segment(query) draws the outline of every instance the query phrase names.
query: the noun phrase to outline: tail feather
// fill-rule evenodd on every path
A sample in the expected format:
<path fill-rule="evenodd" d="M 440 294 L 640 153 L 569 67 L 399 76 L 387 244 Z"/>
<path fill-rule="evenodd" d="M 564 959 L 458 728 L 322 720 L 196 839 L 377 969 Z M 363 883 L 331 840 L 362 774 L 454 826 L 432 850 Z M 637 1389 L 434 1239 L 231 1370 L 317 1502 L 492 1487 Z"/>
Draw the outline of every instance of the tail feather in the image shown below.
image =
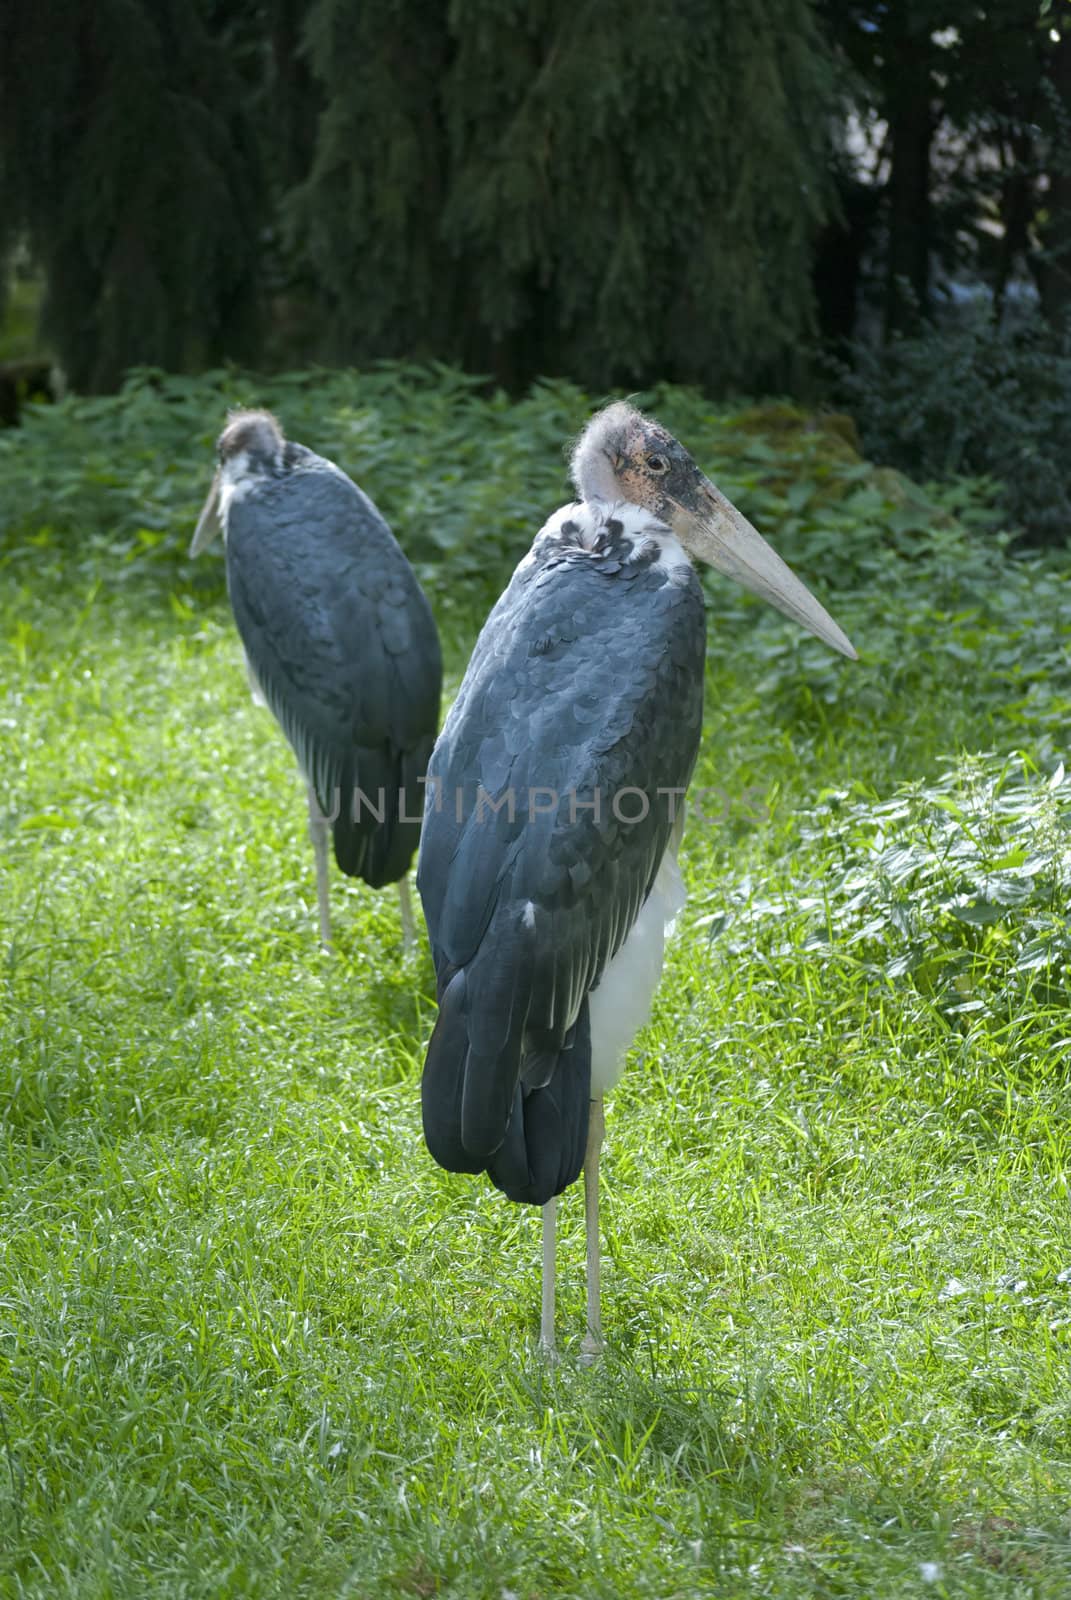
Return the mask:
<path fill-rule="evenodd" d="M 400 752 L 361 750 L 342 787 L 341 803 L 333 825 L 334 852 L 340 870 L 348 876 L 363 878 L 371 887 L 380 888 L 405 876 L 419 841 L 424 794 L 419 780 L 425 773 L 431 746 L 430 739 L 411 751 Z"/>
<path fill-rule="evenodd" d="M 466 1008 L 466 972 L 462 969 L 451 975 L 440 996 L 438 1017 L 429 1044 L 422 1080 L 421 1093 L 424 1134 L 430 1153 L 439 1165 L 450 1171 L 477 1172 L 484 1168 L 484 1157 L 466 1151 L 461 1135 L 463 1098 L 465 1082 L 464 1069 L 468 1051 Z"/>
<path fill-rule="evenodd" d="M 468 1019 L 468 976 L 463 969 L 448 974 L 440 999 L 440 1013 L 429 1045 L 422 1082 L 422 1104 L 425 1138 L 433 1158 L 449 1171 L 487 1171 L 494 1185 L 515 1202 L 541 1205 L 574 1182 L 582 1167 L 587 1138 L 591 1077 L 590 1021 L 586 997 L 568 1043 L 558 1051 L 552 1067 L 541 1050 L 540 1069 L 530 1087 L 521 1079 L 527 1008 L 519 994 L 511 997 L 505 1029 L 498 1040 L 473 1041 Z"/>
<path fill-rule="evenodd" d="M 402 752 L 395 762 L 390 803 L 383 823 L 371 837 L 363 875 L 372 887 L 381 887 L 402 878 L 408 870 L 419 841 L 424 803 L 424 787 L 419 781 L 425 775 L 432 746 L 431 738 L 413 750 Z"/>
<path fill-rule="evenodd" d="M 493 1184 L 512 1201 L 541 1206 L 574 1182 L 582 1169 L 587 1141 L 590 1106 L 591 1056 L 588 1002 L 585 997 L 569 1047 L 561 1050 L 555 1070 L 546 1085 L 526 1092 L 518 1082 L 505 1139 L 486 1166 Z"/>

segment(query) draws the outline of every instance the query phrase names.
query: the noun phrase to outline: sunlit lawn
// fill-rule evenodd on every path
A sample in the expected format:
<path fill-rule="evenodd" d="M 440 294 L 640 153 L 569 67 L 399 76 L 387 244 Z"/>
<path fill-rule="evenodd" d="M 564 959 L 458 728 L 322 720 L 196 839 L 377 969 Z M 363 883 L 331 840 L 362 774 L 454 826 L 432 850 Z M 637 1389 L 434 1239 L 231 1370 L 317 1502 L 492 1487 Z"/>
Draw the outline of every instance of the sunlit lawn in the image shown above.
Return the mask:
<path fill-rule="evenodd" d="M 218 585 L 196 592 L 179 565 L 173 580 L 115 583 L 102 557 L 97 590 L 53 560 L 11 568 L 0 599 L 3 1153 L 0 1403 L 0 1593 L 32 1597 L 431 1596 L 540 1600 L 555 1596 L 1066 1596 L 1071 1582 L 1071 1250 L 1067 987 L 1057 960 L 1003 1014 L 991 997 L 999 940 L 958 1015 L 935 979 L 884 969 L 834 896 L 820 927 L 796 906 L 831 879 L 838 806 L 888 798 L 902 781 L 936 781 L 960 749 L 1031 750 L 1045 774 L 1055 765 L 1064 683 L 1043 703 L 1029 686 L 1030 650 L 1007 617 L 936 616 L 932 574 L 902 591 L 830 601 L 865 655 L 853 669 L 747 605 L 715 614 L 701 782 L 726 796 L 685 844 L 691 900 L 670 953 L 656 1011 L 607 1114 L 603 1362 L 581 1371 L 583 1236 L 579 1190 L 565 1198 L 559 1246 L 559 1364 L 537 1356 L 539 1215 L 433 1165 L 420 1140 L 418 1077 L 435 1007 L 429 955 L 403 952 L 395 897 L 334 880 L 337 950 L 320 952 L 302 790 L 282 737 L 248 698 L 237 641 Z M 1034 586 L 1049 667 L 1068 643 L 1068 583 L 1052 573 Z M 453 692 L 471 635 L 458 628 L 447 642 Z"/>

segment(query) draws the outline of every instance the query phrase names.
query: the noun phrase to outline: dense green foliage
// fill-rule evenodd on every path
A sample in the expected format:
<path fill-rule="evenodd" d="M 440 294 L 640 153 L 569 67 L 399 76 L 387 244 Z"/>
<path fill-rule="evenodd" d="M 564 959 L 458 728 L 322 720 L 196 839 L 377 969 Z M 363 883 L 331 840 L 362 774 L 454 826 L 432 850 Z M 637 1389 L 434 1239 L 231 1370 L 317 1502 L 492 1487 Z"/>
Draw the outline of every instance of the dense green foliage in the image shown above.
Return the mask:
<path fill-rule="evenodd" d="M 846 125 L 838 172 L 843 214 L 823 238 L 818 277 L 823 328 L 855 370 L 839 398 L 857 415 L 867 453 L 923 478 L 970 473 L 999 479 L 1001 511 L 1008 524 L 1035 543 L 1066 543 L 1071 508 L 1068 423 L 1071 410 L 1071 14 L 1065 3 L 1047 7 L 1024 0 L 908 0 L 894 6 L 865 0 L 821 5 L 821 14 L 856 69 L 851 92 L 858 120 Z M 879 321 L 885 342 L 874 342 Z M 863 327 L 867 342 L 852 339 Z"/>
<path fill-rule="evenodd" d="M 811 329 L 809 269 L 812 236 L 827 207 L 827 126 L 833 107 L 833 67 L 806 0 L 767 0 L 759 7 L 630 4 L 469 0 L 435 7 L 378 0 L 355 15 L 348 0 L 317 0 L 308 17 L 310 61 L 325 97 L 312 173 L 291 203 L 292 237 L 313 255 L 320 284 L 328 295 L 336 357 L 439 355 L 514 382 L 548 371 L 596 384 L 635 382 L 653 373 L 722 390 L 786 378 L 793 348 Z"/>
<path fill-rule="evenodd" d="M 840 378 L 841 397 L 857 421 L 868 453 L 920 478 L 946 479 L 965 474 L 998 479 L 997 498 L 1007 523 L 1038 544 L 1066 543 L 1071 517 L 1071 322 L 1060 340 L 1035 316 L 1000 327 L 980 308 L 973 314 L 952 318 L 913 337 L 898 338 L 882 349 L 857 344 L 854 370 Z"/>
<path fill-rule="evenodd" d="M 818 340 L 843 352 L 860 328 L 912 333 L 943 305 L 940 280 L 973 286 L 998 318 L 1028 292 L 1057 331 L 1071 306 L 1071 27 L 1036 0 L 765 0 L 749 7 L 697 0 L 623 1 L 397 0 L 160 0 L 13 0 L 0 15 L 0 312 L 12 261 L 32 259 L 44 282 L 43 340 L 78 389 L 110 390 L 138 362 L 191 372 L 228 357 L 271 367 L 395 358 L 452 360 L 519 393 L 539 375 L 562 375 L 593 387 L 687 380 L 723 396 L 770 387 L 814 393 Z"/>
<path fill-rule="evenodd" d="M 1053 9 L 1033 0 L 904 0 L 893 6 L 878 0 L 820 0 L 819 15 L 855 69 L 850 89 L 858 120 L 842 126 L 841 176 L 847 215 L 838 248 L 849 261 L 865 253 L 866 299 L 881 311 L 885 333 L 913 331 L 936 308 L 935 279 L 984 284 L 999 315 L 1013 280 L 1031 279 L 1046 317 L 1058 329 L 1071 305 L 1071 165 L 1067 156 L 1071 117 L 1071 30 L 1064 0 Z"/>
<path fill-rule="evenodd" d="M 818 428 L 783 406 L 723 415 L 686 390 L 654 396 L 659 411 L 814 585 L 863 652 L 853 667 L 720 580 L 711 580 L 707 720 L 684 864 L 691 893 L 655 1009 L 608 1114 L 604 1364 L 577 1370 L 583 1299 L 580 1196 L 565 1199 L 560 1242 L 560 1365 L 538 1360 L 538 1216 L 433 1165 L 420 1142 L 418 1076 L 435 1005 L 428 953 L 402 954 L 394 896 L 337 885 L 337 952 L 319 952 L 302 793 L 287 747 L 247 689 L 216 558 L 184 559 L 223 397 L 262 397 L 235 376 L 190 383 L 140 376 L 117 398 L 38 409 L 0 442 L 0 1161 L 0 1300 L 0 1591 L 26 1600 L 444 1595 L 454 1599 L 906 1596 L 1062 1600 L 1071 1579 L 1067 1550 L 1071 1229 L 1066 1069 L 1068 786 L 1057 765 L 1068 722 L 1071 570 L 1065 558 L 1011 560 L 1003 540 L 972 541 L 962 524 L 989 517 L 987 496 L 968 483 L 931 495 L 857 460 L 835 418 Z M 479 615 L 538 521 L 565 496 L 563 440 L 588 409 L 576 389 L 548 385 L 514 408 L 454 375 L 389 370 L 280 379 L 269 394 L 293 432 L 356 470 L 422 564 L 457 684 Z"/>
<path fill-rule="evenodd" d="M 93 571 L 106 551 L 119 560 L 118 575 L 131 578 L 148 569 L 192 587 L 218 588 L 218 568 L 186 565 L 183 555 L 210 477 L 212 447 L 230 404 L 266 404 L 276 411 L 288 434 L 336 459 L 374 494 L 425 581 L 470 625 L 480 619 L 549 510 L 570 496 L 566 467 L 570 442 L 589 414 L 591 401 L 575 384 L 546 381 L 518 403 L 458 370 L 384 364 L 368 372 L 315 370 L 266 378 L 221 371 L 194 380 L 147 370 L 130 375 L 119 397 L 68 397 L 57 405 L 31 407 L 20 431 L 0 434 L 0 538 L 15 563 L 34 564 L 53 556 Z M 951 523 L 946 506 L 959 512 L 965 528 L 992 531 L 991 486 L 923 491 L 892 472 L 877 472 L 857 457 L 849 418 L 813 419 L 787 405 L 723 412 L 694 391 L 661 386 L 640 397 L 716 466 L 719 481 L 758 524 L 775 528 L 788 556 L 812 574 L 842 585 L 876 580 L 899 555 L 934 561 L 933 530 Z M 1002 557 L 999 546 L 966 559 L 957 583 L 972 592 L 990 582 Z"/>
<path fill-rule="evenodd" d="M 0 24 L 0 257 L 24 232 L 47 280 L 43 327 L 76 388 L 108 389 L 136 362 L 194 371 L 222 357 L 277 356 L 281 345 L 300 359 L 434 358 L 458 361 L 516 387 L 547 371 L 598 384 L 673 377 L 723 389 L 791 380 L 814 324 L 810 269 L 813 234 L 829 209 L 828 153 L 837 75 L 831 48 L 814 21 L 812 0 L 768 0 L 749 9 L 678 0 L 654 9 L 646 4 L 416 0 L 283 0 L 151 5 L 142 0 L 50 0 L 6 9 Z M 258 332 L 255 319 L 270 293 L 273 312 Z"/>
<path fill-rule="evenodd" d="M 0 11 L 0 262 L 22 229 L 45 274 L 42 333 L 60 357 L 72 385 L 94 389 L 115 387 L 126 367 L 148 358 L 174 368 L 198 367 L 224 356 L 249 356 L 256 347 L 259 281 L 262 268 L 263 187 L 259 150 L 241 75 L 234 67 L 231 31 L 212 26 L 214 7 L 169 0 L 146 5 L 127 0 L 22 0 Z"/>

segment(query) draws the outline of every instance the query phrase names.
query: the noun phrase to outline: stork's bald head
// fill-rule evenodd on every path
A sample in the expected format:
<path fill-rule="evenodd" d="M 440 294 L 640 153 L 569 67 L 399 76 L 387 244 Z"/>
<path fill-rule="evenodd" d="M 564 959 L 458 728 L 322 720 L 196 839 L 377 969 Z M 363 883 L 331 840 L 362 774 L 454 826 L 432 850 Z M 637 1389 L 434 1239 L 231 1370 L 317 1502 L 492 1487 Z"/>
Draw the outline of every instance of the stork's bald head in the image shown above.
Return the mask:
<path fill-rule="evenodd" d="M 856 653 L 844 633 L 748 521 L 705 476 L 689 453 L 661 424 L 620 401 L 595 414 L 581 435 L 572 456 L 572 475 L 582 500 L 608 503 L 623 502 L 639 506 L 670 528 L 690 555 L 709 564 L 768 601 L 832 647 L 854 659 Z"/>
<path fill-rule="evenodd" d="M 190 555 L 195 556 L 210 543 L 226 521 L 226 506 L 229 495 L 252 479 L 277 474 L 283 468 L 285 439 L 281 426 L 269 411 L 255 409 L 234 409 L 228 413 L 227 422 L 216 443 L 217 469 L 210 492 L 199 518 L 190 548 Z"/>
<path fill-rule="evenodd" d="M 217 441 L 217 458 L 221 468 L 244 453 L 252 469 L 262 466 L 271 470 L 277 470 L 282 462 L 285 439 L 281 426 L 273 415 L 266 410 L 234 409 L 228 413 L 227 423 Z"/>
<path fill-rule="evenodd" d="M 583 501 L 624 502 L 642 507 L 670 526 L 673 497 L 685 496 L 702 477 L 698 466 L 679 442 L 657 420 L 647 417 L 626 402 L 617 402 L 595 414 L 578 440 L 573 453 L 571 468 L 574 481 Z"/>

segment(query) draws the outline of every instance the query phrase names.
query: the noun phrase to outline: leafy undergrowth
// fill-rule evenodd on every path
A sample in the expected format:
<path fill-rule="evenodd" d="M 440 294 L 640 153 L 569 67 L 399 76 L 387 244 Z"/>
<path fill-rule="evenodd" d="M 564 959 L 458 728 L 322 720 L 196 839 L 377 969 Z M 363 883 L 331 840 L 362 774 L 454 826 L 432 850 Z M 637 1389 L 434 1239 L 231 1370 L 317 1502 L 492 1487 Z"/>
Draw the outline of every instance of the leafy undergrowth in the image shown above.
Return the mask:
<path fill-rule="evenodd" d="M 537 1358 L 539 1216 L 432 1164 L 420 1141 L 418 1076 L 435 1009 L 429 956 L 402 951 L 395 897 L 335 881 L 337 951 L 320 953 L 301 788 L 282 737 L 249 699 L 216 562 L 183 560 L 229 378 L 200 385 L 139 379 L 119 401 L 76 401 L 1 441 L 6 533 L 0 594 L 0 1149 L 0 1592 L 29 1597 L 600 1597 L 1065 1596 L 1071 1577 L 1071 1256 L 1067 887 L 1071 785 L 1058 764 L 1068 713 L 1069 565 L 1011 559 L 988 525 L 984 485 L 932 495 L 860 464 L 841 437 L 768 410 L 719 415 L 691 394 L 664 393 L 656 407 L 816 586 L 863 653 L 854 667 L 713 580 L 707 726 L 683 860 L 691 894 L 653 1015 L 610 1106 L 604 1172 L 606 1359 L 593 1371 L 576 1365 L 583 1312 L 581 1196 L 561 1207 L 558 1366 Z M 422 564 L 458 680 L 485 593 L 564 491 L 562 441 L 584 416 L 585 398 L 558 385 L 511 409 L 454 374 L 279 379 L 271 396 L 298 437 L 346 456 Z"/>
<path fill-rule="evenodd" d="M 844 791 L 826 794 L 800 826 L 800 838 L 814 848 L 808 885 L 797 871 L 782 884 L 742 877 L 732 884 L 729 907 L 709 914 L 706 925 L 734 958 L 755 956 L 766 944 L 771 927 L 782 949 L 802 932 L 805 950 L 826 954 L 835 943 L 861 961 L 868 978 L 910 982 L 950 1019 L 978 1013 L 981 1025 L 1008 1024 L 1039 998 L 1062 1008 L 1071 1007 L 1071 782 L 1061 764 L 1046 781 L 1026 761 L 975 755 L 938 779 L 905 786 L 890 801 Z"/>

